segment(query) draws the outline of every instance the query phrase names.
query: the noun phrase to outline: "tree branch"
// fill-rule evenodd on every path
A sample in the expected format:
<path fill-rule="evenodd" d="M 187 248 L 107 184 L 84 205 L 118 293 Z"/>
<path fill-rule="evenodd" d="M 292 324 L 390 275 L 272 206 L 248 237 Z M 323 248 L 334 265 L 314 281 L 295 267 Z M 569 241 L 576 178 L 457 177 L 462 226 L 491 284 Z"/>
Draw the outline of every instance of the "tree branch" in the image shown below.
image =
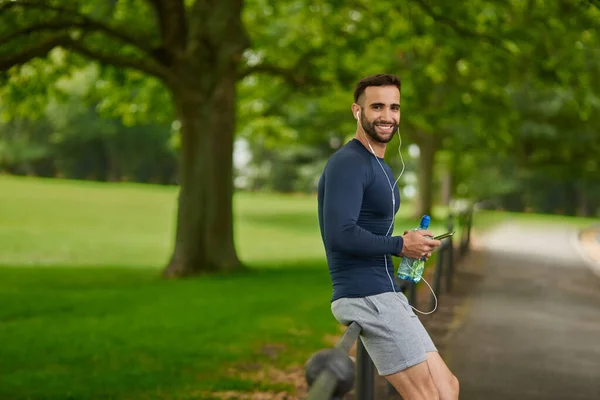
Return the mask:
<path fill-rule="evenodd" d="M 156 77 L 160 79 L 164 80 L 169 76 L 168 70 L 161 65 L 145 62 L 145 60 L 141 59 L 132 58 L 99 52 L 86 47 L 82 42 L 70 39 L 63 45 L 63 46 L 72 50 L 82 55 L 95 60 L 103 64 L 129 69 L 137 70 Z"/>
<path fill-rule="evenodd" d="M 66 14 L 73 18 L 73 20 L 59 19 L 53 20 L 56 22 L 60 20 L 64 24 L 61 28 L 80 28 L 87 31 L 95 31 L 104 33 L 108 36 L 135 47 L 142 51 L 148 55 L 153 57 L 153 50 L 147 45 L 148 39 L 142 38 L 138 39 L 117 30 L 103 23 L 71 9 L 55 6 L 48 4 L 19 0 L 21 1 L 12 1 L 2 5 L 0 8 L 0 14 L 15 6 L 20 6 L 24 8 L 48 10 Z M 26 34 L 41 30 L 54 29 L 60 29 L 60 27 L 55 27 L 55 25 L 48 22 L 44 22 L 21 30 L 22 34 Z M 19 35 L 18 32 L 13 35 L 7 35 L 10 41 Z M 9 40 L 1 40 L 1 44 Z"/>
<path fill-rule="evenodd" d="M 238 74 L 238 79 L 242 79 L 253 74 L 267 74 L 273 76 L 277 76 L 281 77 L 289 84 L 296 87 L 301 87 L 307 85 L 316 85 L 322 82 L 318 79 L 312 77 L 307 74 L 300 74 L 298 68 L 290 67 L 283 67 L 267 63 L 263 63 L 256 65 L 247 67 Z"/>
<path fill-rule="evenodd" d="M 20 37 L 28 35 L 32 33 L 44 31 L 54 31 L 74 28 L 78 28 L 88 33 L 95 31 L 101 31 L 106 32 L 105 27 L 99 26 L 85 22 L 77 22 L 58 19 L 48 21 L 28 26 L 8 34 L 0 38 L 0 45 L 7 43 Z M 151 50 L 147 48 L 140 48 L 140 46 L 130 42 L 132 41 L 121 38 L 120 39 L 128 44 L 133 44 L 137 48 L 144 51 L 148 55 L 152 56 Z M 110 35 L 115 38 L 116 38 L 116 35 Z"/>
<path fill-rule="evenodd" d="M 259 73 L 282 77 L 286 82 L 293 86 L 300 87 L 306 85 L 318 85 L 324 82 L 309 73 L 315 69 L 310 68 L 311 60 L 317 56 L 325 54 L 324 49 L 309 49 L 296 61 L 294 66 L 290 67 L 282 67 L 268 62 L 246 67 L 239 73 L 238 78 L 242 79 L 252 74 Z"/>
<path fill-rule="evenodd" d="M 452 19 L 440 14 L 436 13 L 433 8 L 424 1 L 426 0 L 412 0 L 417 3 L 422 10 L 436 21 L 444 24 L 448 26 L 461 36 L 476 39 L 484 40 L 503 51 L 504 51 L 512 55 L 513 54 L 509 49 L 504 46 L 503 42 L 499 39 L 490 35 L 482 34 L 472 31 L 458 23 Z"/>
<path fill-rule="evenodd" d="M 58 36 L 48 39 L 28 48 L 23 50 L 19 53 L 10 57 L 4 57 L 0 58 L 0 71 L 5 71 L 14 66 L 23 64 L 37 57 L 43 57 L 54 48 L 62 44 L 69 37 L 65 35 L 66 36 Z"/>
<path fill-rule="evenodd" d="M 256 65 L 245 68 L 238 76 L 238 79 L 242 79 L 250 75 L 258 73 L 268 74 L 282 77 L 285 81 L 293 85 L 299 86 L 304 82 L 296 76 L 294 69 L 290 68 L 286 68 L 270 64 L 261 63 L 261 64 Z"/>
<path fill-rule="evenodd" d="M 168 77 L 168 71 L 157 65 L 145 62 L 141 59 L 137 59 L 107 54 L 86 47 L 82 42 L 72 39 L 67 35 L 57 35 L 28 48 L 14 55 L 6 57 L 0 57 L 0 71 L 4 71 L 14 66 L 23 64 L 37 57 L 44 57 L 53 49 L 57 47 L 63 47 L 104 64 L 110 65 L 118 67 L 137 70 L 164 80 Z"/>
<path fill-rule="evenodd" d="M 156 11 L 161 33 L 165 48 L 175 48 L 184 49 L 187 41 L 187 36 L 188 22 L 186 18 L 186 10 L 183 0 L 146 0 L 151 3 Z"/>
<path fill-rule="evenodd" d="M 237 16 L 241 17 L 244 0 L 195 0 L 189 11 L 188 19 L 196 23 L 189 23 L 189 30 L 188 35 L 191 41 L 210 41 L 216 46 L 220 45 L 219 40 L 224 37 L 230 37 L 240 34 L 240 43 L 247 43 L 246 33 L 243 28 L 239 23 Z M 217 23 L 205 24 L 199 23 L 199 21 L 209 20 L 213 18 L 220 18 L 222 20 Z"/>

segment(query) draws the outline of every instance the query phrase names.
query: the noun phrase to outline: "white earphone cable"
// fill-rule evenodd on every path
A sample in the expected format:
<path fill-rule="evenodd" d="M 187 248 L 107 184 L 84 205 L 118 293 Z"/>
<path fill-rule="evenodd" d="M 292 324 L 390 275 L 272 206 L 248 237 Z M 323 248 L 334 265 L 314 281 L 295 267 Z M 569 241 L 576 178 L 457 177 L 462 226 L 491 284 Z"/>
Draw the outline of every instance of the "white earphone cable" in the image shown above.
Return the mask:
<path fill-rule="evenodd" d="M 360 113 L 356 112 L 357 120 L 357 124 L 360 128 L 371 151 L 386 177 L 391 190 L 392 198 L 392 221 L 386 233 L 386 237 L 393 231 L 395 210 L 395 195 L 394 190 L 405 169 L 405 164 L 402 156 L 401 149 L 402 140 L 400 135 L 399 126 L 397 130 L 399 141 L 398 151 L 401 159 L 402 167 L 401 173 L 392 185 L 390 178 L 376 155 L 360 122 Z M 421 311 L 411 305 L 411 308 L 421 314 L 426 315 L 431 314 L 436 311 L 438 303 L 437 296 L 427 281 L 422 277 L 423 281 L 426 283 L 434 297 L 435 303 L 433 310 L 426 312 Z M 396 293 L 394 282 L 388 271 L 387 259 L 387 255 L 384 255 L 384 260 L 386 272 L 390 280 L 394 293 Z"/>

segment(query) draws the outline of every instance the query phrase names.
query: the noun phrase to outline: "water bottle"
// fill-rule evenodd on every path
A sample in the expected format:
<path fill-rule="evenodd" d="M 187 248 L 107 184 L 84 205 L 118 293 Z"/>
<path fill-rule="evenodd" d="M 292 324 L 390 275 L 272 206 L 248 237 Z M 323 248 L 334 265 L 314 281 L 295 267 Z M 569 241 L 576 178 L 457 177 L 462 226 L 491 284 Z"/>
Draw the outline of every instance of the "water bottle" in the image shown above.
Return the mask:
<path fill-rule="evenodd" d="M 401 279 L 410 281 L 415 282 L 420 282 L 424 268 L 425 261 L 422 259 L 416 259 L 407 257 L 403 257 L 399 267 L 397 276 Z M 429 228 L 430 221 L 430 217 L 428 215 L 424 215 L 421 220 L 420 226 L 411 230 L 411 231 L 426 230 Z"/>

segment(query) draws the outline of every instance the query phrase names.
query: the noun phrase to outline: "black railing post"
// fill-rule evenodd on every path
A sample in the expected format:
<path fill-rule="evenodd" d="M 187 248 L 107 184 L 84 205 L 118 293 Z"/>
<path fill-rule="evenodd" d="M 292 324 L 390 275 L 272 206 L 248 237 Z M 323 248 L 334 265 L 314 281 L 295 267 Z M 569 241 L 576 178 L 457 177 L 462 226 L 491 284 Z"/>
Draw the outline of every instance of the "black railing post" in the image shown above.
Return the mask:
<path fill-rule="evenodd" d="M 448 252 L 446 260 L 448 264 L 446 270 L 446 291 L 451 293 L 452 288 L 452 284 L 454 269 L 454 248 L 453 235 L 448 240 L 448 247 L 447 252 Z M 448 231 L 454 231 L 454 218 L 452 214 L 451 214 L 448 221 Z"/>
<path fill-rule="evenodd" d="M 440 247 L 440 251 L 438 253 L 437 257 L 436 266 L 434 272 L 433 292 L 431 296 L 431 302 L 430 306 L 432 310 L 435 306 L 436 301 L 435 296 L 439 296 L 441 292 L 441 279 L 442 273 L 445 254 L 447 250 L 448 243 L 444 241 Z"/>
<path fill-rule="evenodd" d="M 359 337 L 357 344 L 357 370 L 356 393 L 356 400 L 374 400 L 374 365 L 362 342 Z"/>
<path fill-rule="evenodd" d="M 471 205 L 466 209 L 460 212 L 459 220 L 461 235 L 461 239 L 459 248 L 460 250 L 460 256 L 462 256 L 468 252 L 470 245 L 470 241 L 471 231 L 472 225 L 473 211 L 474 206 Z"/>
<path fill-rule="evenodd" d="M 459 217 L 460 239 L 460 244 L 459 248 L 461 257 L 466 253 L 468 244 L 468 227 L 467 212 L 464 210 L 460 212 Z"/>
<path fill-rule="evenodd" d="M 417 305 L 417 290 L 416 283 L 414 282 L 409 282 L 408 285 L 409 296 L 408 297 L 409 303 L 412 304 L 415 308 Z"/>
<path fill-rule="evenodd" d="M 471 233 L 472 222 L 473 210 L 473 206 L 470 206 L 467 212 L 467 224 L 466 251 L 468 251 L 469 250 Z"/>
<path fill-rule="evenodd" d="M 452 286 L 454 270 L 454 245 L 451 237 L 449 240 L 446 258 L 447 265 L 446 270 L 446 290 L 449 294 L 452 290 Z"/>

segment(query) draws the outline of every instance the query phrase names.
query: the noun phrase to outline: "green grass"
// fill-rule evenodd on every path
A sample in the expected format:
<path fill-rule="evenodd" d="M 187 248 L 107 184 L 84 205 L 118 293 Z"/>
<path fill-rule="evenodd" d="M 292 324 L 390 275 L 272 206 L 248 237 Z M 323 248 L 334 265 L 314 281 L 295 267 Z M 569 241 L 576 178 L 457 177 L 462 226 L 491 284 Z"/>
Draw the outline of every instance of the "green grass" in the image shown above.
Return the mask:
<path fill-rule="evenodd" d="M 312 268 L 258 271 L 234 276 L 219 276 L 181 281 L 160 281 L 151 270 L 118 268 L 55 268 L 38 269 L 5 268 L 1 270 L 0 300 L 4 306 L 0 310 L 0 361 L 0 397 L 8 399 L 29 398 L 124 398 L 195 398 L 194 393 L 228 390 L 255 390 L 262 386 L 269 388 L 271 383 L 240 379 L 227 368 L 250 363 L 284 366 L 302 363 L 310 353 L 326 345 L 324 335 L 336 333 L 337 326 L 328 313 L 329 286 L 326 272 Z M 275 362 L 260 350 L 266 344 L 283 346 Z"/>
<path fill-rule="evenodd" d="M 234 200 L 236 246 L 240 256 L 251 268 L 242 274 L 209 276 L 167 282 L 158 276 L 171 252 L 177 192 L 175 188 L 132 184 L 107 184 L 0 176 L 0 381 L 0 399 L 203 399 L 218 391 L 293 391 L 292 382 L 253 377 L 248 371 L 294 366 L 299 369 L 311 353 L 331 345 L 327 338 L 340 332 L 329 310 L 330 282 L 319 233 L 315 196 L 237 193 Z M 403 204 L 397 220 L 397 233 L 417 225 L 410 204 Z M 431 231 L 444 232 L 443 209 L 435 210 Z M 488 213 L 488 217 L 501 222 L 507 214 Z M 478 212 L 476 223 L 484 220 Z M 530 216 L 508 215 L 517 219 Z"/>
<path fill-rule="evenodd" d="M 600 219 L 596 218 L 587 218 L 550 214 L 526 213 L 521 213 L 501 211 L 485 210 L 476 211 L 473 220 L 474 229 L 478 232 L 483 233 L 492 229 L 502 223 L 510 222 L 520 225 L 560 225 L 578 228 L 584 228 L 599 223 Z"/>
<path fill-rule="evenodd" d="M 108 265 L 158 267 L 165 262 L 172 239 L 173 223 L 175 212 L 175 193 L 174 188 L 128 184 L 117 185 L 56 180 L 15 178 L 0 176 L 0 265 L 104 266 Z"/>
<path fill-rule="evenodd" d="M 114 184 L 1 176 L 0 185 L 0 313 L 0 399 L 91 398 L 205 398 L 210 391 L 293 390 L 290 383 L 253 379 L 237 371 L 238 366 L 253 365 L 278 367 L 301 366 L 312 352 L 331 345 L 325 338 L 340 331 L 329 310 L 330 282 L 319 232 L 315 196 L 238 193 L 234 200 L 236 243 L 240 256 L 251 268 L 243 274 L 208 276 L 178 281 L 164 281 L 158 276 L 171 251 L 177 193 L 175 188 L 133 184 Z M 398 231 L 414 227 L 418 221 L 411 217 L 411 206 L 404 205 L 398 217 Z M 266 345 L 281 349 L 275 354 L 262 350 Z"/>
<path fill-rule="evenodd" d="M 113 184 L 78 181 L 35 179 L 0 176 L 0 265 L 113 266 L 161 268 L 168 259 L 172 246 L 176 208 L 176 188 L 134 184 Z M 280 195 L 257 193 L 237 193 L 234 199 L 235 237 L 240 258 L 251 264 L 274 265 L 301 260 L 323 260 L 324 254 L 318 227 L 316 197 L 303 195 Z M 418 219 L 413 218 L 411 204 L 403 204 L 397 217 L 397 233 L 418 225 Z M 431 229 L 440 233 L 443 229 L 443 211 L 436 210 Z"/>

